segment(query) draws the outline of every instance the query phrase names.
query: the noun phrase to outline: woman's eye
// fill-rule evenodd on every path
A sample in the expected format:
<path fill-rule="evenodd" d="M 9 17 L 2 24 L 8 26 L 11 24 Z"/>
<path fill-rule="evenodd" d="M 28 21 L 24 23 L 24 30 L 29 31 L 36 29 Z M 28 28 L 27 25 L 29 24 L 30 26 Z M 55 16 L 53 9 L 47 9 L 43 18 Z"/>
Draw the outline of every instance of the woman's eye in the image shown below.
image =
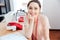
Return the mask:
<path fill-rule="evenodd" d="M 33 9 L 31 7 L 28 9 Z"/>
<path fill-rule="evenodd" d="M 34 9 L 37 10 L 37 8 Z"/>

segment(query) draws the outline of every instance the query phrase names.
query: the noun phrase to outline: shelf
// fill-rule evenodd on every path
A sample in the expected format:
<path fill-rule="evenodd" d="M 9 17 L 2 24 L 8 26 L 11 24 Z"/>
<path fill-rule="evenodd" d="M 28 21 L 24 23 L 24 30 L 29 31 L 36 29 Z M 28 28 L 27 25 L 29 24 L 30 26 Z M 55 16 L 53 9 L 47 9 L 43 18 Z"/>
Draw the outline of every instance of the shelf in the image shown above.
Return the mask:
<path fill-rule="evenodd" d="M 0 6 L 5 6 L 5 4 L 4 3 L 0 3 Z"/>
<path fill-rule="evenodd" d="M 8 13 L 10 10 L 10 1 L 8 0 L 0 0 L 0 15 Z"/>

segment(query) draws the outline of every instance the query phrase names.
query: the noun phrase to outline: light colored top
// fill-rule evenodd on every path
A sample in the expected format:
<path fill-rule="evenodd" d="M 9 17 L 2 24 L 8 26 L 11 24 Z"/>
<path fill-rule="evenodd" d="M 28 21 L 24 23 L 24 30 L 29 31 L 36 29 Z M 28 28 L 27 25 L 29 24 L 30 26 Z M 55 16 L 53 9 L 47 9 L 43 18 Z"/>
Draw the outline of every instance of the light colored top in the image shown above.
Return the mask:
<path fill-rule="evenodd" d="M 43 37 L 44 35 L 49 35 L 49 28 L 50 28 L 49 20 L 48 19 L 47 16 L 44 15 L 39 15 L 39 17 L 38 17 L 38 22 L 37 22 L 37 32 L 36 32 L 36 26 L 35 26 L 35 23 L 33 21 L 29 24 L 29 23 L 27 23 L 28 20 L 26 20 L 25 26 L 27 26 L 25 27 L 26 29 L 25 29 L 25 35 L 28 38 L 32 36 L 32 33 L 34 35 L 33 38 L 36 37 L 37 38 L 37 40 L 43 40 L 45 38 Z M 36 36 L 35 32 L 37 33 L 37 36 Z M 34 38 L 33 40 L 35 40 Z M 49 37 L 47 36 L 49 38 Z M 26 27 L 27 27 L 27 28 Z M 28 29 L 27 28 L 28 28 Z"/>

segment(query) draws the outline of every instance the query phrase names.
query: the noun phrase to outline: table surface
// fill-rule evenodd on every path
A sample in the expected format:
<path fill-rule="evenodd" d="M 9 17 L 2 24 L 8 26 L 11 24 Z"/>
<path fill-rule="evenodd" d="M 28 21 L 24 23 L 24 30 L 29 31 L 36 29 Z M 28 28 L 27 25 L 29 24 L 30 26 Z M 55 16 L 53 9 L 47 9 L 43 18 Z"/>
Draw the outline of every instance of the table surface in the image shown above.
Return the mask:
<path fill-rule="evenodd" d="M 2 30 L 1 32 L 0 30 L 0 36 L 2 36 L 15 33 L 18 32 L 22 33 L 21 32 L 21 30 L 13 31 L 6 30 Z"/>
<path fill-rule="evenodd" d="M 22 33 L 22 30 L 11 31 L 7 30 L 6 29 L 6 23 L 0 23 L 0 37 L 3 36 L 9 35 L 10 34 L 14 35 L 16 33 L 19 35 L 23 34 Z M 20 36 L 20 39 L 22 37 L 26 39 L 25 36 Z M 14 37 L 15 37 L 16 36 L 14 36 Z"/>
<path fill-rule="evenodd" d="M 22 30 L 18 30 L 14 31 L 6 30 L 7 23 L 0 23 L 0 36 L 6 35 L 12 33 L 18 32 L 22 33 Z"/>

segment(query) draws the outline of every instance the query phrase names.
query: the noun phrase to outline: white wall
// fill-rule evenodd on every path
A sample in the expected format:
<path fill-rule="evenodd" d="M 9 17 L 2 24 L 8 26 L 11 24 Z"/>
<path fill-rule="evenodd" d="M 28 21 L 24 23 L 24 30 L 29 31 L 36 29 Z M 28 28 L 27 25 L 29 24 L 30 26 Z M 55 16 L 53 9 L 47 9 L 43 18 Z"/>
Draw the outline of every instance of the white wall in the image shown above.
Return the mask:
<path fill-rule="evenodd" d="M 27 7 L 27 3 L 31 0 L 17 0 L 19 1 L 15 0 L 10 0 L 11 10 L 15 10 L 14 11 L 18 10 L 22 8 L 22 9 L 26 10 L 27 9 L 26 5 Z M 43 0 L 38 0 L 42 3 L 41 4 L 43 10 Z M 42 10 L 41 9 L 41 11 L 42 11 Z"/>
<path fill-rule="evenodd" d="M 11 10 L 17 11 L 16 10 L 22 9 L 26 10 L 27 2 L 28 4 L 29 0 L 10 0 L 11 8 Z"/>
<path fill-rule="evenodd" d="M 47 15 L 49 19 L 51 26 L 52 29 L 60 29 L 60 0 L 43 0 L 43 13 Z"/>
<path fill-rule="evenodd" d="M 43 10 L 43 1 L 45 0 L 39 0 L 41 4 L 41 13 Z"/>

